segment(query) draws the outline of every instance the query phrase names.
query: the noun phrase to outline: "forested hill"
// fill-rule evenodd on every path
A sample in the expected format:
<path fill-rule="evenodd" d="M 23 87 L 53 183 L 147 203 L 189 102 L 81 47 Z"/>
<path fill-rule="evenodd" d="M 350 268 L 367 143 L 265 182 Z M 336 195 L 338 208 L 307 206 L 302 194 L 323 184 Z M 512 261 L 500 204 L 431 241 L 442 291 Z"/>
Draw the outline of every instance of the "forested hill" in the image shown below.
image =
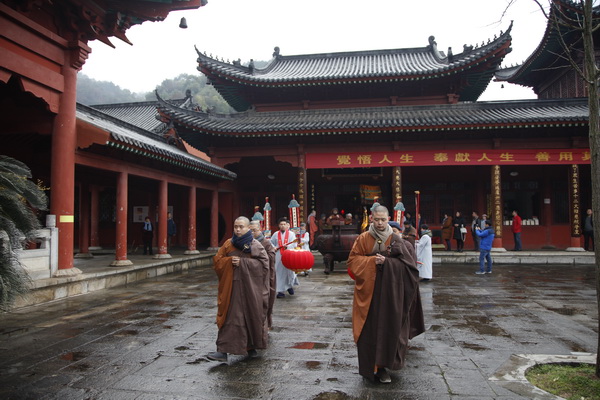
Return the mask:
<path fill-rule="evenodd" d="M 85 105 L 99 104 L 120 103 L 140 101 L 145 101 L 145 94 L 138 93 L 134 93 L 126 89 L 123 89 L 111 82 L 107 81 L 99 81 L 91 78 L 79 72 L 77 80 L 77 101 Z"/>
<path fill-rule="evenodd" d="M 185 97 L 186 90 L 190 89 L 195 101 L 203 110 L 209 109 L 218 113 L 230 113 L 234 111 L 225 101 L 212 85 L 207 85 L 205 76 L 200 74 L 196 75 L 182 74 L 174 78 L 165 80 L 155 88 L 163 99 L 181 99 Z M 89 77 L 83 73 L 79 73 L 77 83 L 77 102 L 86 105 L 120 103 L 140 101 L 151 101 L 156 100 L 155 92 L 134 93 L 129 90 L 123 89 L 109 81 L 99 81 Z M 266 65 L 266 61 L 255 61 L 255 66 L 259 68 Z"/>

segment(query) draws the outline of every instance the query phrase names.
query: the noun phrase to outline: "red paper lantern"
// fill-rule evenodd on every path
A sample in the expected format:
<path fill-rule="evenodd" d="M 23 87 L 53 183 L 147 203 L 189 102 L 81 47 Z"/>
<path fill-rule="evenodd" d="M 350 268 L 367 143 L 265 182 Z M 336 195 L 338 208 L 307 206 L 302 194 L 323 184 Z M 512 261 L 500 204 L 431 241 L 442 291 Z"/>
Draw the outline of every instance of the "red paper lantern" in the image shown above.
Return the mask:
<path fill-rule="evenodd" d="M 312 268 L 314 264 L 314 257 L 311 251 L 305 250 L 287 249 L 282 252 L 281 259 L 284 266 L 289 269 L 297 273 L 306 271 Z"/>

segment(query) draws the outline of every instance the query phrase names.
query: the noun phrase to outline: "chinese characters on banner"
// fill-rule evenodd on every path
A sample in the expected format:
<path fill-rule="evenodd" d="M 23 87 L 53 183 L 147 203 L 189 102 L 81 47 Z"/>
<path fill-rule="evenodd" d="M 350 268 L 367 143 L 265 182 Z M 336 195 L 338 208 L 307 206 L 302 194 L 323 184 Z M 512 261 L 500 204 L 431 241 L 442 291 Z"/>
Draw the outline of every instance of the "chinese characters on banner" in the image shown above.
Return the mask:
<path fill-rule="evenodd" d="M 415 151 L 368 152 L 360 153 L 306 153 L 306 168 L 351 168 L 374 167 L 411 166 L 462 165 L 528 165 L 591 164 L 589 149 L 521 149 L 517 150 L 462 150 Z"/>
<path fill-rule="evenodd" d="M 578 165 L 571 165 L 571 172 L 570 191 L 572 202 L 571 219 L 572 223 L 571 236 L 577 237 L 581 235 L 580 226 L 581 228 L 580 211 L 579 174 L 579 169 Z"/>

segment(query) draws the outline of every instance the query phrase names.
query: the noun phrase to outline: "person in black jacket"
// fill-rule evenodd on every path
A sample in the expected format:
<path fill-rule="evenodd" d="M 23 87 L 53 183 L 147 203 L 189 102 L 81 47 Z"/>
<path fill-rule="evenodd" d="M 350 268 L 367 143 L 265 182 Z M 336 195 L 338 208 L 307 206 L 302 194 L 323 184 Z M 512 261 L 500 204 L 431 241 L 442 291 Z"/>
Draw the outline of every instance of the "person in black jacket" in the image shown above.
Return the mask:
<path fill-rule="evenodd" d="M 583 225 L 584 243 L 584 250 L 589 252 L 590 248 L 589 244 L 591 241 L 591 247 L 593 250 L 594 242 L 593 219 L 593 213 L 591 209 L 588 209 L 586 213 L 586 217 L 584 217 Z"/>
<path fill-rule="evenodd" d="M 454 221 L 453 219 L 454 227 L 453 237 L 456 241 L 457 247 L 457 252 L 463 252 L 465 236 L 466 237 L 465 220 L 460 211 L 456 211 Z"/>
<path fill-rule="evenodd" d="M 149 217 L 146 217 L 142 227 L 142 236 L 144 248 L 144 255 L 151 255 L 153 254 L 152 250 L 152 246 L 153 236 L 154 227 Z"/>

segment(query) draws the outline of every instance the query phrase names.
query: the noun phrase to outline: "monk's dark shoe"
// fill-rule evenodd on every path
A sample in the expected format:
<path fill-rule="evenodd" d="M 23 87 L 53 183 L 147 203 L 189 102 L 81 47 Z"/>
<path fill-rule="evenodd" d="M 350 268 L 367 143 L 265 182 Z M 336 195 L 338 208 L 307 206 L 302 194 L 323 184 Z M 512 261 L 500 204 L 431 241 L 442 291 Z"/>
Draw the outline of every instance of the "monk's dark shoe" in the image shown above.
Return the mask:
<path fill-rule="evenodd" d="M 284 298 L 285 296 L 285 294 L 281 292 L 278 292 L 276 296 L 276 298 Z"/>
<path fill-rule="evenodd" d="M 287 290 L 290 295 L 294 295 L 295 292 L 294 292 L 293 288 L 290 288 Z"/>
<path fill-rule="evenodd" d="M 212 352 L 207 354 L 207 357 L 209 360 L 223 362 L 227 362 L 227 353 L 217 352 Z"/>
<path fill-rule="evenodd" d="M 391 378 L 386 368 L 379 368 L 376 374 L 375 375 L 381 383 L 391 383 Z"/>
<path fill-rule="evenodd" d="M 247 351 L 249 359 L 250 358 L 254 358 L 258 356 L 257 350 L 255 349 L 251 349 Z"/>

